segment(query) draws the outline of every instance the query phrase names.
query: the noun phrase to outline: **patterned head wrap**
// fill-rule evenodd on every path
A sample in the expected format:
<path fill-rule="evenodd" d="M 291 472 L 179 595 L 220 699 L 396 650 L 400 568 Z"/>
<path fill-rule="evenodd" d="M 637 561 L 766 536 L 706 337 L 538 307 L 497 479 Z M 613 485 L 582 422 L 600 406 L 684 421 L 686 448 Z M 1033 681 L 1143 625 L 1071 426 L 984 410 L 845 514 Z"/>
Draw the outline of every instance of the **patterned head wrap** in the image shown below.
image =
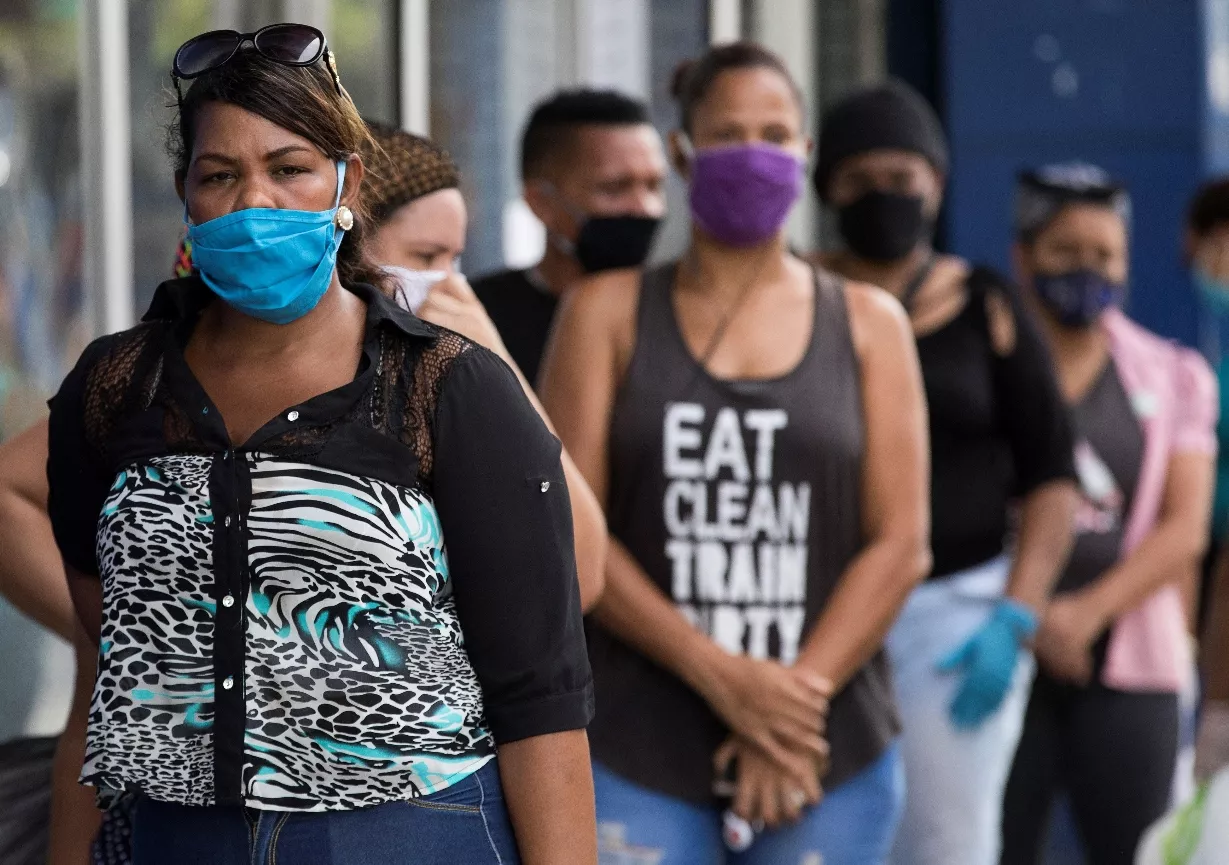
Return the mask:
<path fill-rule="evenodd" d="M 367 207 L 376 225 L 383 223 L 400 207 L 417 199 L 441 190 L 460 187 L 460 175 L 456 165 L 446 151 L 430 140 L 375 121 L 368 121 L 368 127 L 379 149 L 365 151 L 362 155 L 368 173 L 364 185 Z"/>

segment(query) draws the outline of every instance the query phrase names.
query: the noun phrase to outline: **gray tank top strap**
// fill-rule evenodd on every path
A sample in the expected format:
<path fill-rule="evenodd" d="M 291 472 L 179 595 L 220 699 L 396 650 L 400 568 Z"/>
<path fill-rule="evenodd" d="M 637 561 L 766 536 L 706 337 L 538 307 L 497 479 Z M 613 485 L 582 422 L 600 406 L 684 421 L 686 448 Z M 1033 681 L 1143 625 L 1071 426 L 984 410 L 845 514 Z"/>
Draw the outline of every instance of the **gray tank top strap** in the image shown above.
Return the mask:
<path fill-rule="evenodd" d="M 670 353 L 677 345 L 673 291 L 678 269 L 678 262 L 669 262 L 645 271 L 641 278 L 636 333 L 636 354 L 642 354 L 641 346 L 652 346 L 657 364 L 663 361 L 668 364 L 682 362 L 683 358 L 671 355 L 663 359 L 658 353 L 663 352 Z"/>

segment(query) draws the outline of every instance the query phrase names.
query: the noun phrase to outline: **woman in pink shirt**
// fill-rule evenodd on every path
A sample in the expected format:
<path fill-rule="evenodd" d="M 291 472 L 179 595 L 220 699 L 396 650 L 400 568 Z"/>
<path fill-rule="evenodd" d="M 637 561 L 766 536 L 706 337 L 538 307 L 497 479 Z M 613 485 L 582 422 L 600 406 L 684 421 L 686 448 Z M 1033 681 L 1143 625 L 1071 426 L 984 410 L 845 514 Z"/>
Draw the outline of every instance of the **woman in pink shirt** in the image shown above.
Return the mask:
<path fill-rule="evenodd" d="M 1068 791 L 1090 864 L 1132 863 L 1140 835 L 1167 809 L 1178 743 L 1178 692 L 1192 669 L 1181 587 L 1199 567 L 1208 532 L 1216 442 L 1217 393 L 1213 374 L 1200 357 L 1141 328 L 1119 310 L 1127 285 L 1130 203 L 1126 191 L 1094 166 L 1074 164 L 1048 167 L 1021 177 L 1016 207 L 1016 268 L 1049 340 L 1076 433 L 1076 466 L 1083 498 L 1076 516 L 1076 544 L 1036 638 L 1039 668 L 1004 806 L 1003 864 L 1036 863 L 1052 800 L 1060 787 Z"/>

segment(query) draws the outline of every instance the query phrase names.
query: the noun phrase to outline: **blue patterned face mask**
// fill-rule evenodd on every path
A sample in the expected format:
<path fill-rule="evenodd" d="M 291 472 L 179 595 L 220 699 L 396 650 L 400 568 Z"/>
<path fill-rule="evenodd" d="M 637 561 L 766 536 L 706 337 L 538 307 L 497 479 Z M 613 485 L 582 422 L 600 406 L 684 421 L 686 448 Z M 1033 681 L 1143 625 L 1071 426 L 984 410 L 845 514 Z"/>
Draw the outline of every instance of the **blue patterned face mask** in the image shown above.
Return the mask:
<path fill-rule="evenodd" d="M 1108 308 L 1121 304 L 1125 291 L 1125 286 L 1110 281 L 1098 272 L 1090 270 L 1079 270 L 1070 272 L 1048 275 L 1034 275 L 1033 286 L 1043 306 L 1051 312 L 1061 325 L 1072 328 L 1087 327 L 1095 323 Z"/>
<path fill-rule="evenodd" d="M 275 324 L 288 324 L 307 314 L 316 306 L 329 288 L 339 248 L 346 230 L 337 225 L 338 208 L 346 170 L 346 161 L 337 161 L 337 192 L 333 209 L 319 212 L 269 208 L 249 208 L 188 227 L 187 237 L 191 245 L 193 263 L 208 287 L 231 307 L 250 316 Z"/>

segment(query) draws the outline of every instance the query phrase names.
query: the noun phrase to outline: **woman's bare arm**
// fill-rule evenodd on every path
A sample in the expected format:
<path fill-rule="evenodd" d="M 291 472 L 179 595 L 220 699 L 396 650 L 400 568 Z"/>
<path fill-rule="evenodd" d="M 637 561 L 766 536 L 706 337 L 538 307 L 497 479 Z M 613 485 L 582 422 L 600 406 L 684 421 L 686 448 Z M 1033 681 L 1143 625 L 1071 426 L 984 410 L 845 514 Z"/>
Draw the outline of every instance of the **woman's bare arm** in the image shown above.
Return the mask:
<path fill-rule="evenodd" d="M 860 365 L 866 436 L 862 494 L 865 546 L 849 566 L 807 640 L 798 661 L 832 682 L 837 691 L 876 653 L 910 591 L 929 572 L 929 451 L 925 398 L 915 343 L 906 314 L 897 302 L 878 289 L 850 283 L 847 294 L 851 325 Z"/>
<path fill-rule="evenodd" d="M 1182 585 L 1202 557 L 1207 538 L 1213 483 L 1213 457 L 1202 453 L 1181 453 L 1171 457 L 1158 521 L 1138 547 L 1089 586 L 1057 597 L 1050 603 L 1037 636 L 1036 647 L 1038 659 L 1053 677 L 1082 684 L 1090 679 L 1093 669 L 1091 648 L 1098 638 L 1118 617 L 1138 606 L 1144 599 L 1166 584 Z"/>
<path fill-rule="evenodd" d="M 1068 480 L 1056 480 L 1044 484 L 1031 491 L 1021 502 L 1018 540 L 1006 591 L 1008 597 L 1039 612 L 1044 610 L 1053 588 L 1065 565 L 1071 549 L 1073 520 L 1078 497 L 1074 483 Z"/>
<path fill-rule="evenodd" d="M 1123 614 L 1133 609 L 1162 586 L 1185 578 L 1200 561 L 1206 549 L 1215 476 L 1213 456 L 1201 453 L 1179 453 L 1171 457 L 1158 520 L 1153 529 L 1130 554 L 1099 579 L 1078 593 L 1086 613 L 1096 616 L 1103 628 Z"/>
<path fill-rule="evenodd" d="M 511 356 L 484 308 L 463 277 L 456 275 L 434 286 L 417 314 L 423 319 L 458 332 L 498 354 L 513 371 L 530 401 L 552 433 L 557 434 L 551 420 L 528 381 Z M 601 505 L 565 447 L 561 458 L 570 498 L 573 523 L 575 553 L 582 611 L 589 612 L 596 603 L 604 587 L 607 529 Z"/>
<path fill-rule="evenodd" d="M 595 803 L 587 736 L 583 729 L 529 738 L 498 747 L 500 771 L 506 804 L 524 865 L 595 865 L 597 859 Z M 580 826 L 589 827 L 584 831 L 575 831 Z M 549 808 L 541 807 L 543 803 L 551 803 Z"/>
<path fill-rule="evenodd" d="M 48 451 L 47 421 L 45 419 L 0 446 L 0 592 L 18 609 L 68 641 L 73 639 L 75 619 L 62 564 L 47 514 L 48 484 L 46 470 Z"/>
<path fill-rule="evenodd" d="M 88 715 L 95 679 L 97 647 L 88 637 L 81 625 L 77 622 L 73 640 L 76 659 L 76 679 L 71 707 L 66 727 L 58 740 L 53 769 L 53 786 L 48 865 L 88 865 L 92 843 L 101 823 L 101 814 L 95 806 L 95 791 L 78 783 L 84 759 Z"/>

